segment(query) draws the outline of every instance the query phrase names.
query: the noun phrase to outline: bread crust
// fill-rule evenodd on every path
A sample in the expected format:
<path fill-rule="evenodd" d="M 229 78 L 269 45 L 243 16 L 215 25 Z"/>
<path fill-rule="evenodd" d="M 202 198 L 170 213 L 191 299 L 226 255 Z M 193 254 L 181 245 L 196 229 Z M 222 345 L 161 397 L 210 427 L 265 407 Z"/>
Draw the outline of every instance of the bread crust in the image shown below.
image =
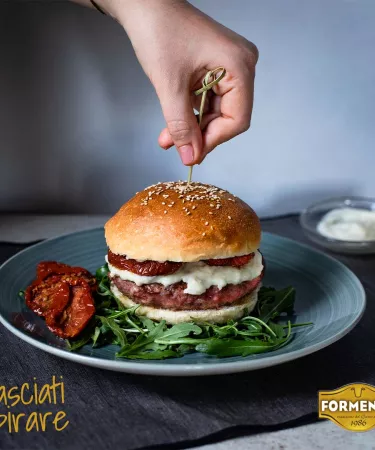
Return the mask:
<path fill-rule="evenodd" d="M 252 253 L 259 248 L 261 236 L 260 221 L 251 207 L 241 200 L 228 192 L 214 186 L 194 182 L 189 185 L 185 182 L 168 182 L 151 186 L 138 193 L 126 203 L 119 210 L 105 225 L 105 235 L 108 246 L 113 253 L 141 261 L 149 260 L 160 261 L 192 262 L 205 259 L 228 258 Z"/>

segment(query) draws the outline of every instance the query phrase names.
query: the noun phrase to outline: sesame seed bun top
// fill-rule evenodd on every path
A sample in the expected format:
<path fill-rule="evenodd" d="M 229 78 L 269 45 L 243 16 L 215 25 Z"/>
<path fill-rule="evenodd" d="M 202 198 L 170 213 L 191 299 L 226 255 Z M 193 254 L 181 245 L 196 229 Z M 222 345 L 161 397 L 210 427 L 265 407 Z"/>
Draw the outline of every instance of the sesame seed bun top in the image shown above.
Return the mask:
<path fill-rule="evenodd" d="M 256 214 L 246 203 L 222 189 L 210 185 L 193 182 L 189 184 L 180 181 L 161 183 L 151 186 L 138 193 L 126 203 L 119 210 L 105 225 L 105 235 L 108 246 L 113 253 L 123 255 L 132 259 L 141 260 L 191 262 L 205 259 L 226 258 L 248 254 L 256 251 L 259 247 L 261 235 L 260 223 Z"/>

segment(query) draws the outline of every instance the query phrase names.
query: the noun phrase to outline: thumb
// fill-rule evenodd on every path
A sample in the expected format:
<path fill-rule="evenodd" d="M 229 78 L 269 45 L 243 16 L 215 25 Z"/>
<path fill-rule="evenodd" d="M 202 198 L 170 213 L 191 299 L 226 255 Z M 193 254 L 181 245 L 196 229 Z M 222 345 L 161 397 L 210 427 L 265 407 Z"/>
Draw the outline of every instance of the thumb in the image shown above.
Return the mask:
<path fill-rule="evenodd" d="M 173 95 L 169 92 L 160 98 L 161 105 L 166 122 L 169 135 L 178 151 L 184 165 L 192 165 L 201 161 L 202 149 L 202 134 L 193 111 L 189 92 L 187 89 L 185 94 L 179 93 Z"/>

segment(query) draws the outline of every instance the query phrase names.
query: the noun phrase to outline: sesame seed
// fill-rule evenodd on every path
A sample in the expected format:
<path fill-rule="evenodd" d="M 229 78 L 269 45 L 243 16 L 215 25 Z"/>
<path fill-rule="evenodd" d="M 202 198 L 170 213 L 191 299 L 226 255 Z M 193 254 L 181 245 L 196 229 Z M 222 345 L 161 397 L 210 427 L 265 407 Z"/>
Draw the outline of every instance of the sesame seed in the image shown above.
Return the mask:
<path fill-rule="evenodd" d="M 213 212 L 210 211 L 209 214 L 212 215 L 213 215 Z"/>
<path fill-rule="evenodd" d="M 162 205 L 165 205 L 167 203 L 163 202 L 162 201 Z"/>
<path fill-rule="evenodd" d="M 192 207 L 193 210 L 197 208 L 196 207 L 195 205 L 193 206 Z"/>
<path fill-rule="evenodd" d="M 207 234 L 204 232 L 203 231 L 202 236 L 205 236 Z"/>
<path fill-rule="evenodd" d="M 164 210 L 164 214 L 167 214 L 167 210 Z"/>
<path fill-rule="evenodd" d="M 189 211 L 187 211 L 186 215 L 190 215 L 192 213 Z"/>
<path fill-rule="evenodd" d="M 205 226 L 208 226 L 209 222 L 205 222 Z"/>
<path fill-rule="evenodd" d="M 228 219 L 231 220 L 233 218 L 230 216 L 228 216 Z"/>

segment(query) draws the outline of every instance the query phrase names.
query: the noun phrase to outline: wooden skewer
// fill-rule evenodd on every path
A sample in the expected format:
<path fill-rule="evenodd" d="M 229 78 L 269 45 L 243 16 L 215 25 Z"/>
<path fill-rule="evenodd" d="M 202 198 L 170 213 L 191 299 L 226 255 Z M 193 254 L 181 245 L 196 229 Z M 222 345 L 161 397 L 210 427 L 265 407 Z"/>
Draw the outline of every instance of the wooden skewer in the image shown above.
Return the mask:
<path fill-rule="evenodd" d="M 199 118 L 198 122 L 200 127 L 202 128 L 202 121 L 204 108 L 208 91 L 214 86 L 218 84 L 224 77 L 226 73 L 225 68 L 219 67 L 215 69 L 208 72 L 203 80 L 202 84 L 202 88 L 198 89 L 193 93 L 197 96 L 202 94 L 201 102 L 200 107 L 199 114 Z M 187 183 L 190 184 L 192 178 L 193 166 L 189 166 L 188 178 Z M 216 76 L 220 71 L 220 73 L 216 78 Z"/>

